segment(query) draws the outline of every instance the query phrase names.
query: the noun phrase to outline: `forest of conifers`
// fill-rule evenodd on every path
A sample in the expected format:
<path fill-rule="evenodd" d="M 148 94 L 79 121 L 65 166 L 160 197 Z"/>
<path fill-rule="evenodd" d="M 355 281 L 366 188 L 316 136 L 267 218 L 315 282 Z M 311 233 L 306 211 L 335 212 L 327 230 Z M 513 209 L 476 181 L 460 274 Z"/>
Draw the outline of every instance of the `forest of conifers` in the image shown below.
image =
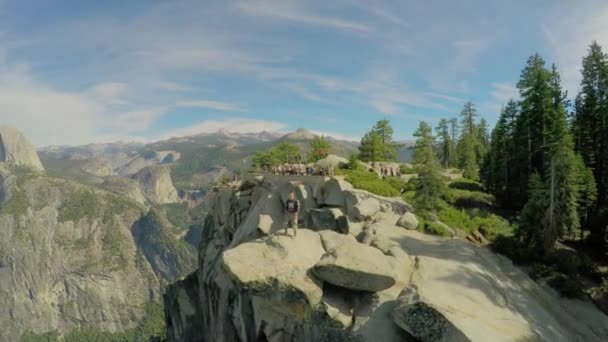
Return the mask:
<path fill-rule="evenodd" d="M 555 65 L 549 66 L 538 53 L 529 57 L 517 83 L 520 99 L 510 99 L 503 107 L 496 125 L 490 135 L 485 120 L 475 123 L 476 109 L 472 103 L 465 104 L 460 119 L 440 120 L 433 143 L 441 165 L 463 168 L 465 177 L 482 181 L 486 189 L 494 195 L 499 205 L 517 213 L 516 236 L 520 245 L 532 256 L 541 257 L 552 250 L 557 240 L 564 237 L 586 240 L 587 246 L 606 250 L 608 229 L 608 56 L 597 43 L 593 41 L 582 63 L 582 79 L 579 92 L 572 101 L 562 88 L 560 75 Z M 422 123 L 417 133 L 419 147 L 422 135 L 431 128 Z"/>

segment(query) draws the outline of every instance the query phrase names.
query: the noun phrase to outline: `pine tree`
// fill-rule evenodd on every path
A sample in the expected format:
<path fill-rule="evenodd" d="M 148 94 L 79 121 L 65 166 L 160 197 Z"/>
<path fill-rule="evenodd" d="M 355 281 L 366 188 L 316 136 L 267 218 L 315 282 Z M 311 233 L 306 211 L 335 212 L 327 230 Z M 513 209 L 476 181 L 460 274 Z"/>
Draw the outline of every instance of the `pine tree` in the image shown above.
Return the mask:
<path fill-rule="evenodd" d="M 575 107 L 572 123 L 572 130 L 574 137 L 576 150 L 582 157 L 586 166 L 593 170 L 594 177 L 597 184 L 597 209 L 608 207 L 608 98 L 608 57 L 597 43 L 594 42 L 590 45 L 587 56 L 583 57 L 581 89 L 576 98 Z M 606 227 L 602 220 L 592 220 L 601 223 L 591 227 L 591 242 L 600 242 L 604 237 Z M 600 214 L 602 210 L 595 210 L 596 214 Z"/>
<path fill-rule="evenodd" d="M 393 137 L 394 131 L 391 125 L 389 120 L 384 119 L 378 121 L 373 128 L 371 132 L 375 132 L 378 136 L 380 140 L 381 146 L 381 155 L 378 160 L 381 161 L 395 161 L 397 158 L 398 150 L 403 146 L 398 144 L 393 141 Z"/>
<path fill-rule="evenodd" d="M 439 206 L 440 200 L 445 191 L 445 185 L 440 173 L 440 167 L 435 155 L 434 147 L 435 143 L 431 127 L 425 122 L 420 122 L 419 129 L 413 134 L 417 138 L 414 150 L 414 158 L 415 162 L 421 165 L 420 171 L 416 183 L 416 189 L 415 200 L 420 208 L 429 209 L 434 209 Z"/>
<path fill-rule="evenodd" d="M 458 165 L 457 144 L 459 131 L 458 122 L 458 118 L 452 118 L 448 120 L 449 126 L 451 146 L 449 165 L 451 167 L 455 167 Z"/>
<path fill-rule="evenodd" d="M 327 156 L 328 153 L 331 147 L 331 142 L 323 137 L 315 136 L 310 143 L 310 151 L 308 159 L 309 162 L 315 162 Z"/>
<path fill-rule="evenodd" d="M 477 126 L 476 130 L 477 134 L 477 146 L 476 150 L 477 154 L 477 160 L 479 161 L 484 159 L 487 152 L 489 148 L 490 140 L 490 135 L 488 125 L 486 119 L 482 118 Z"/>
<path fill-rule="evenodd" d="M 463 169 L 464 173 L 463 172 L 464 177 L 475 180 L 478 179 L 479 171 L 479 165 L 477 159 L 477 128 L 475 122 L 475 118 L 477 115 L 476 110 L 472 102 L 467 102 L 464 107 L 461 113 L 462 120 L 461 137 L 458 148 L 460 159 L 459 165 Z"/>
<path fill-rule="evenodd" d="M 514 126 L 518 111 L 517 103 L 511 99 L 502 110 L 498 121 L 493 131 L 489 149 L 484 161 L 483 174 L 484 183 L 487 189 L 496 196 L 497 199 L 504 204 L 511 203 L 512 183 L 512 166 L 513 156 L 515 148 L 514 143 Z"/>
<path fill-rule="evenodd" d="M 435 154 L 434 149 L 435 139 L 432 134 L 432 130 L 428 123 L 421 121 L 417 130 L 413 136 L 417 138 L 413 150 L 413 159 L 415 164 L 428 164 L 435 160 Z"/>
<path fill-rule="evenodd" d="M 538 173 L 535 173 L 530 176 L 528 188 L 529 199 L 521 212 L 516 232 L 516 234 L 522 241 L 525 246 L 532 250 L 542 251 L 543 241 L 543 223 L 547 206 L 547 193 L 544 182 Z"/>
<path fill-rule="evenodd" d="M 581 230 L 580 234 L 581 240 L 584 236 L 584 232 L 590 229 L 590 219 L 593 213 L 593 209 L 597 200 L 597 188 L 594 175 L 593 174 L 593 170 L 586 166 L 582 157 L 578 153 L 575 158 L 576 172 L 575 180 L 577 181 L 578 199 L 578 214 L 581 222 L 580 224 Z"/>
<path fill-rule="evenodd" d="M 449 123 L 447 119 L 441 119 L 436 129 L 439 141 L 438 146 L 438 150 L 441 162 L 444 167 L 448 169 L 450 162 L 452 158 L 451 153 L 453 152 L 452 141 L 450 134 L 449 127 Z"/>
<path fill-rule="evenodd" d="M 522 212 L 521 232 L 524 242 L 531 248 L 540 248 L 546 254 L 552 250 L 556 240 L 565 234 L 570 233 L 577 229 L 580 223 L 578 215 L 579 189 L 576 178 L 578 172 L 570 133 L 568 129 L 566 112 L 564 106 L 565 93 L 561 89 L 559 74 L 553 65 L 551 72 L 544 68 L 544 61 L 537 54 L 529 59 L 519 84 L 522 97 L 522 108 L 517 128 L 522 130 L 522 123 L 526 123 L 528 146 L 528 169 L 533 169 L 534 179 L 529 180 L 530 190 L 528 201 Z M 544 185 L 538 184 L 544 180 Z M 522 121 L 522 116 L 526 121 Z"/>
<path fill-rule="evenodd" d="M 383 152 L 381 144 L 382 144 L 380 136 L 374 131 L 370 131 L 364 135 L 361 141 L 359 148 L 359 157 L 362 161 L 367 162 L 382 161 L 382 152 Z"/>

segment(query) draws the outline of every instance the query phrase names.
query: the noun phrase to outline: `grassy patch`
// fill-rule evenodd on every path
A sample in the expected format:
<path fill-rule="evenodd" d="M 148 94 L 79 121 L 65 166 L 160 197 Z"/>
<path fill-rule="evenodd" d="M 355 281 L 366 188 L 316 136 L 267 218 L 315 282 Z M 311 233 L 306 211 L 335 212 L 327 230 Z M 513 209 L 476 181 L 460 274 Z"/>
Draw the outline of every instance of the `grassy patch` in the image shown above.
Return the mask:
<path fill-rule="evenodd" d="M 375 173 L 367 171 L 357 170 L 345 170 L 345 180 L 350 183 L 356 188 L 368 191 L 380 196 L 391 197 L 395 197 L 400 195 L 400 188 L 396 187 L 399 183 L 400 179 L 394 180 L 390 180 L 390 178 L 384 179 L 379 178 Z"/>

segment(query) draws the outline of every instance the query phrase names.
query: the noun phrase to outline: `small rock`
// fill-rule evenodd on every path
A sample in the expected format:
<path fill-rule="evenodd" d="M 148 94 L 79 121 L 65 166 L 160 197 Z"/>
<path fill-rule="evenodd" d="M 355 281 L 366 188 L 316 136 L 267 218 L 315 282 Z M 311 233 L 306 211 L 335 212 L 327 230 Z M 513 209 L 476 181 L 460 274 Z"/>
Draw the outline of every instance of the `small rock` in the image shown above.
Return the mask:
<path fill-rule="evenodd" d="M 414 214 L 410 212 L 407 212 L 401 216 L 397 223 L 398 226 L 405 228 L 409 230 L 414 230 L 418 228 L 419 222 L 417 218 Z"/>

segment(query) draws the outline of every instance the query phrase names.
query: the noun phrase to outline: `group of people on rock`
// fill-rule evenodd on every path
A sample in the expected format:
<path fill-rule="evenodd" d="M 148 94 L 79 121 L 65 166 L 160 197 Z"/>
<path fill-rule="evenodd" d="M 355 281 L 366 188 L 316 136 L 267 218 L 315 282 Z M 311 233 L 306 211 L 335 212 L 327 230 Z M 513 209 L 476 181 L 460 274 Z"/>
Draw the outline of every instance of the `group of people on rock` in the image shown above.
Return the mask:
<path fill-rule="evenodd" d="M 381 177 L 400 177 L 401 175 L 400 165 L 394 165 L 379 163 L 374 163 L 373 168 Z"/>
<path fill-rule="evenodd" d="M 312 176 L 316 175 L 327 176 L 331 177 L 335 176 L 335 170 L 334 166 L 320 167 L 316 169 L 314 165 L 296 164 L 286 164 L 282 165 L 271 166 L 270 172 L 274 175 L 278 175 L 307 176 Z"/>

